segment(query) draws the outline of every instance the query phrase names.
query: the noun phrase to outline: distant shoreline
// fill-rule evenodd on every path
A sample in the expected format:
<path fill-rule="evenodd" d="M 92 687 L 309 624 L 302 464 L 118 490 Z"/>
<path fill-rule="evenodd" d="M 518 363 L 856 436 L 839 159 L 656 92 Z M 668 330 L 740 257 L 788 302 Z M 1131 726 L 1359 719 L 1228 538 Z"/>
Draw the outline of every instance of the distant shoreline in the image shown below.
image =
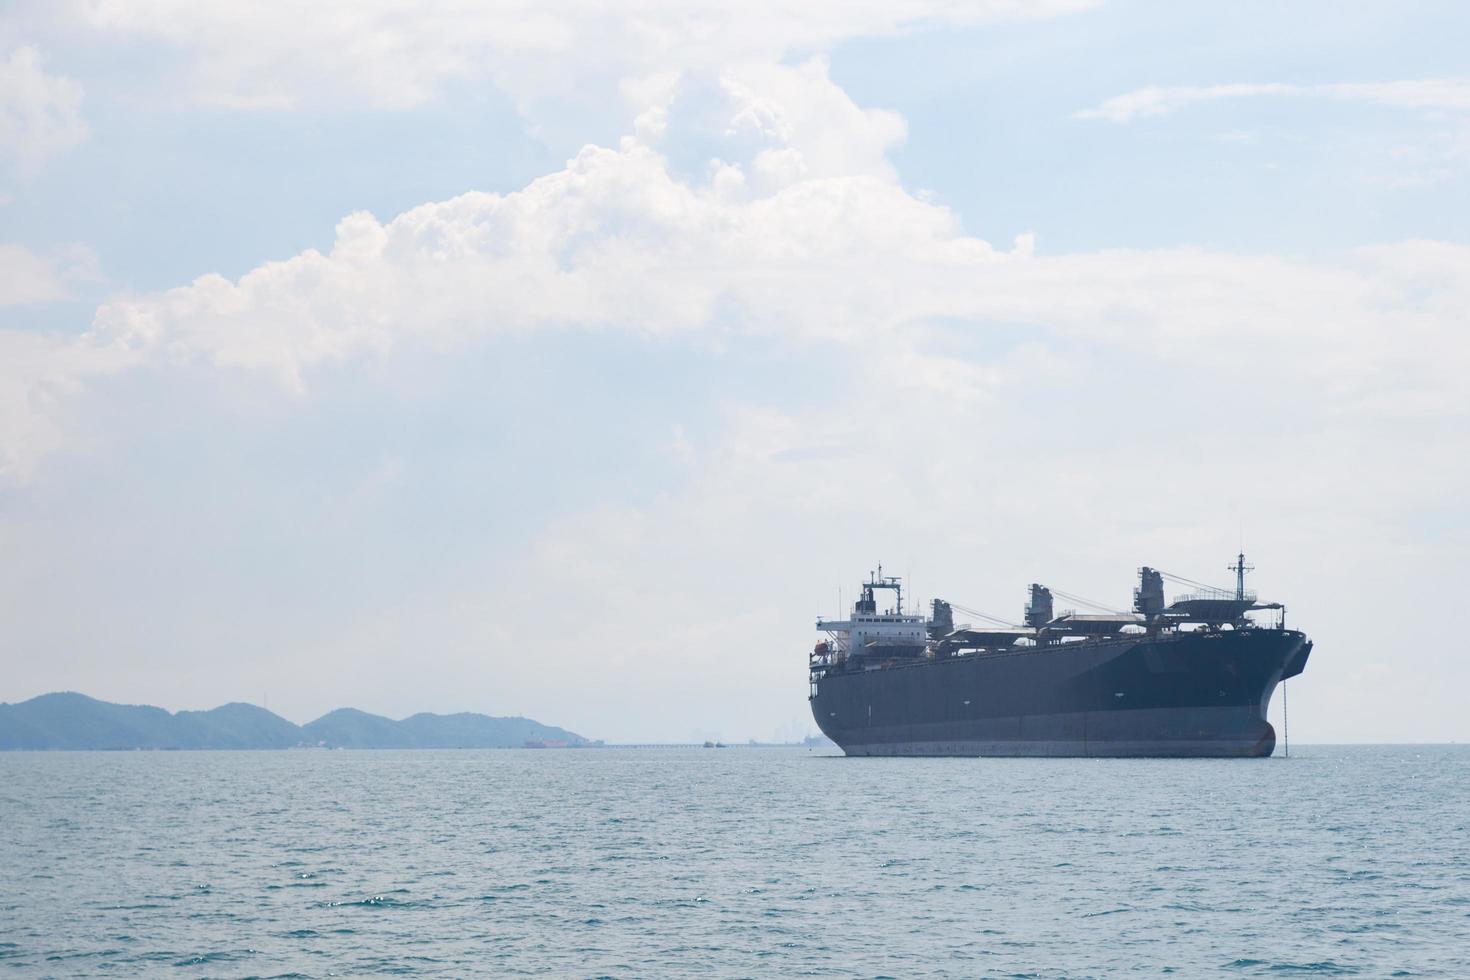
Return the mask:
<path fill-rule="evenodd" d="M 56 692 L 14 704 L 0 704 L 0 750 L 43 751 L 182 751 L 205 750 L 514 748 L 595 747 L 600 743 L 571 731 L 523 717 L 495 717 L 471 712 L 445 715 L 422 713 L 396 720 L 350 708 L 338 709 L 301 726 L 253 704 L 234 702 L 206 711 L 171 712 L 154 706 L 115 704 L 74 692 Z"/>
<path fill-rule="evenodd" d="M 633 743 L 629 744 L 594 742 L 589 744 L 548 747 L 518 745 L 468 746 L 323 746 L 301 745 L 262 748 L 256 747 L 126 747 L 104 748 L 39 748 L 0 746 L 0 752 L 29 753 L 98 752 L 121 753 L 152 752 L 187 753 L 194 752 L 242 752 L 409 751 L 471 751 L 480 750 L 541 752 L 550 751 L 704 749 L 700 743 Z M 837 748 L 824 744 L 808 744 L 803 742 L 751 743 L 726 743 L 720 749 L 764 750 L 768 749 Z"/>
<path fill-rule="evenodd" d="M 44 748 L 0 746 L 0 751 L 44 753 L 53 752 L 199 752 L 218 751 L 237 752 L 260 751 L 284 752 L 297 751 L 468 751 L 486 749 L 501 751 L 618 750 L 707 749 L 702 743 L 686 742 L 654 743 L 610 743 L 595 741 L 586 743 L 560 746 L 496 745 L 490 746 L 350 746 L 296 745 L 264 748 L 252 747 L 184 747 Z M 720 749 L 760 750 L 765 749 L 836 749 L 835 745 L 823 741 L 783 742 L 751 742 L 719 744 Z"/>
<path fill-rule="evenodd" d="M 686 742 L 652 743 L 607 743 L 599 741 L 576 745 L 556 746 L 497 745 L 382 746 L 348 746 L 296 745 L 270 748 L 246 747 L 225 748 L 217 747 L 167 748 L 138 747 L 122 748 L 43 748 L 0 746 L 0 752 L 37 754 L 79 752 L 132 753 L 149 752 L 182 753 L 208 752 L 299 751 L 323 752 L 328 751 L 468 751 L 481 750 L 541 752 L 547 751 L 626 750 L 651 751 L 709 749 L 701 743 Z M 1448 742 L 1312 742 L 1294 743 L 1301 748 L 1442 748 L 1466 746 L 1470 743 Z M 721 744 L 720 749 L 766 750 L 779 749 L 799 749 L 840 751 L 835 744 L 812 740 L 801 742 L 744 742 Z M 1138 761 L 1125 758 L 1118 761 Z M 1050 757 L 1031 757 L 1044 760 Z M 1056 757 L 1061 761 L 1070 757 Z"/>

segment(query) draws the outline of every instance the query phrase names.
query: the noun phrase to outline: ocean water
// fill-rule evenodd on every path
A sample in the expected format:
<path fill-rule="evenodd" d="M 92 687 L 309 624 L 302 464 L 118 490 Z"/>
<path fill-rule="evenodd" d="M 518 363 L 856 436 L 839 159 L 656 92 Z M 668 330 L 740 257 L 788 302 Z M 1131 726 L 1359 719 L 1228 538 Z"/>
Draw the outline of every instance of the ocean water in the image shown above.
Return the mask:
<path fill-rule="evenodd" d="M 799 749 L 0 754 L 0 971 L 20 975 L 338 976 L 375 974 L 614 976 L 722 975 L 1108 977 L 1126 974 L 1470 976 L 1470 747 L 1294 747 L 1290 760 L 848 760 Z"/>

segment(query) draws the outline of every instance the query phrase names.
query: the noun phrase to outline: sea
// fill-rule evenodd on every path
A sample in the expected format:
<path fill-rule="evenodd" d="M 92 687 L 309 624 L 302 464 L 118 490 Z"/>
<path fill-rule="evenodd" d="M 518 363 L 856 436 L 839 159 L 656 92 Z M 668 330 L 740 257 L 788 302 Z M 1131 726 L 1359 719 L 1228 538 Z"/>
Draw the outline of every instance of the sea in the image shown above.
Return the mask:
<path fill-rule="evenodd" d="M 327 977 L 376 975 L 614 977 L 700 976 L 967 977 L 1265 976 L 1470 977 L 1470 746 L 1293 746 L 1290 758 L 1251 760 L 849 759 L 805 748 L 367 751 L 0 753 L 0 972 L 21 976 Z"/>

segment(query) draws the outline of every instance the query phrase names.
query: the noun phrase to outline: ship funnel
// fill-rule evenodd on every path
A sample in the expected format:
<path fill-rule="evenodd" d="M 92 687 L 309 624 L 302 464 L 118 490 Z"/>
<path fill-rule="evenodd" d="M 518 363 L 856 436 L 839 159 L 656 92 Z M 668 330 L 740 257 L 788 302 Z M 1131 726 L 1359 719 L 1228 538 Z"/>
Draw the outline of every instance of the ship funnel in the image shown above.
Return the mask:
<path fill-rule="evenodd" d="M 1140 584 L 1134 591 L 1134 610 L 1150 620 L 1161 613 L 1165 606 L 1165 600 L 1162 576 L 1160 572 L 1144 565 L 1139 570 Z"/>
<path fill-rule="evenodd" d="M 1052 595 L 1049 589 L 1033 582 L 1030 586 L 1030 600 L 1025 608 L 1024 621 L 1028 627 L 1039 628 L 1054 620 Z"/>

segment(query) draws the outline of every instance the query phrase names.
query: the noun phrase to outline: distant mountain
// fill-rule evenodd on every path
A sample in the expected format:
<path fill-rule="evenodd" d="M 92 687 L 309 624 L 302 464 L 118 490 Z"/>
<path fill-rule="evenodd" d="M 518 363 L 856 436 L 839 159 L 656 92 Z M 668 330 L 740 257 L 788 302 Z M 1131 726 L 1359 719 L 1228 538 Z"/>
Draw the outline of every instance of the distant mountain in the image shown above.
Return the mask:
<path fill-rule="evenodd" d="M 564 742 L 571 745 L 585 740 L 574 733 L 521 717 L 493 717 L 471 713 L 444 715 L 419 713 L 397 723 L 412 734 L 416 744 L 426 748 L 489 747 L 503 745 L 524 745 L 527 741 L 551 743 Z"/>
<path fill-rule="evenodd" d="M 340 708 L 302 726 L 303 735 L 312 745 L 321 744 L 354 748 L 366 748 L 392 746 L 403 747 L 402 739 L 396 732 L 399 723 L 385 717 L 374 715 L 352 708 Z"/>
<path fill-rule="evenodd" d="M 263 708 L 245 703 L 233 702 L 208 711 L 182 711 L 173 716 L 186 736 L 188 747 L 218 749 L 263 748 L 288 748 L 301 744 L 303 740 L 301 727 Z"/>
<path fill-rule="evenodd" d="M 564 742 L 568 745 L 585 742 L 582 737 L 569 731 L 523 718 L 499 718 L 470 713 L 443 715 L 421 713 L 399 721 L 344 707 L 301 727 L 313 744 L 319 741 L 329 745 L 356 748 L 470 748 L 519 747 L 528 741 Z"/>
<path fill-rule="evenodd" d="M 152 706 L 112 704 L 72 692 L 46 694 L 18 704 L 0 704 L 0 750 L 33 749 L 256 749 L 313 746 L 357 748 L 478 748 L 519 747 L 530 741 L 575 745 L 588 743 L 578 734 L 523 718 L 499 718 L 469 713 L 448 715 L 420 714 L 398 721 L 348 708 L 339 709 L 301 727 L 258 706 L 236 702 L 206 711 L 182 711 L 174 713 Z"/>
<path fill-rule="evenodd" d="M 172 714 L 160 708 L 134 705 L 122 705 L 99 701 L 78 693 L 67 692 L 42 695 L 22 703 L 0 705 L 0 749 L 115 749 L 138 748 L 167 749 L 184 747 L 185 737 Z"/>

